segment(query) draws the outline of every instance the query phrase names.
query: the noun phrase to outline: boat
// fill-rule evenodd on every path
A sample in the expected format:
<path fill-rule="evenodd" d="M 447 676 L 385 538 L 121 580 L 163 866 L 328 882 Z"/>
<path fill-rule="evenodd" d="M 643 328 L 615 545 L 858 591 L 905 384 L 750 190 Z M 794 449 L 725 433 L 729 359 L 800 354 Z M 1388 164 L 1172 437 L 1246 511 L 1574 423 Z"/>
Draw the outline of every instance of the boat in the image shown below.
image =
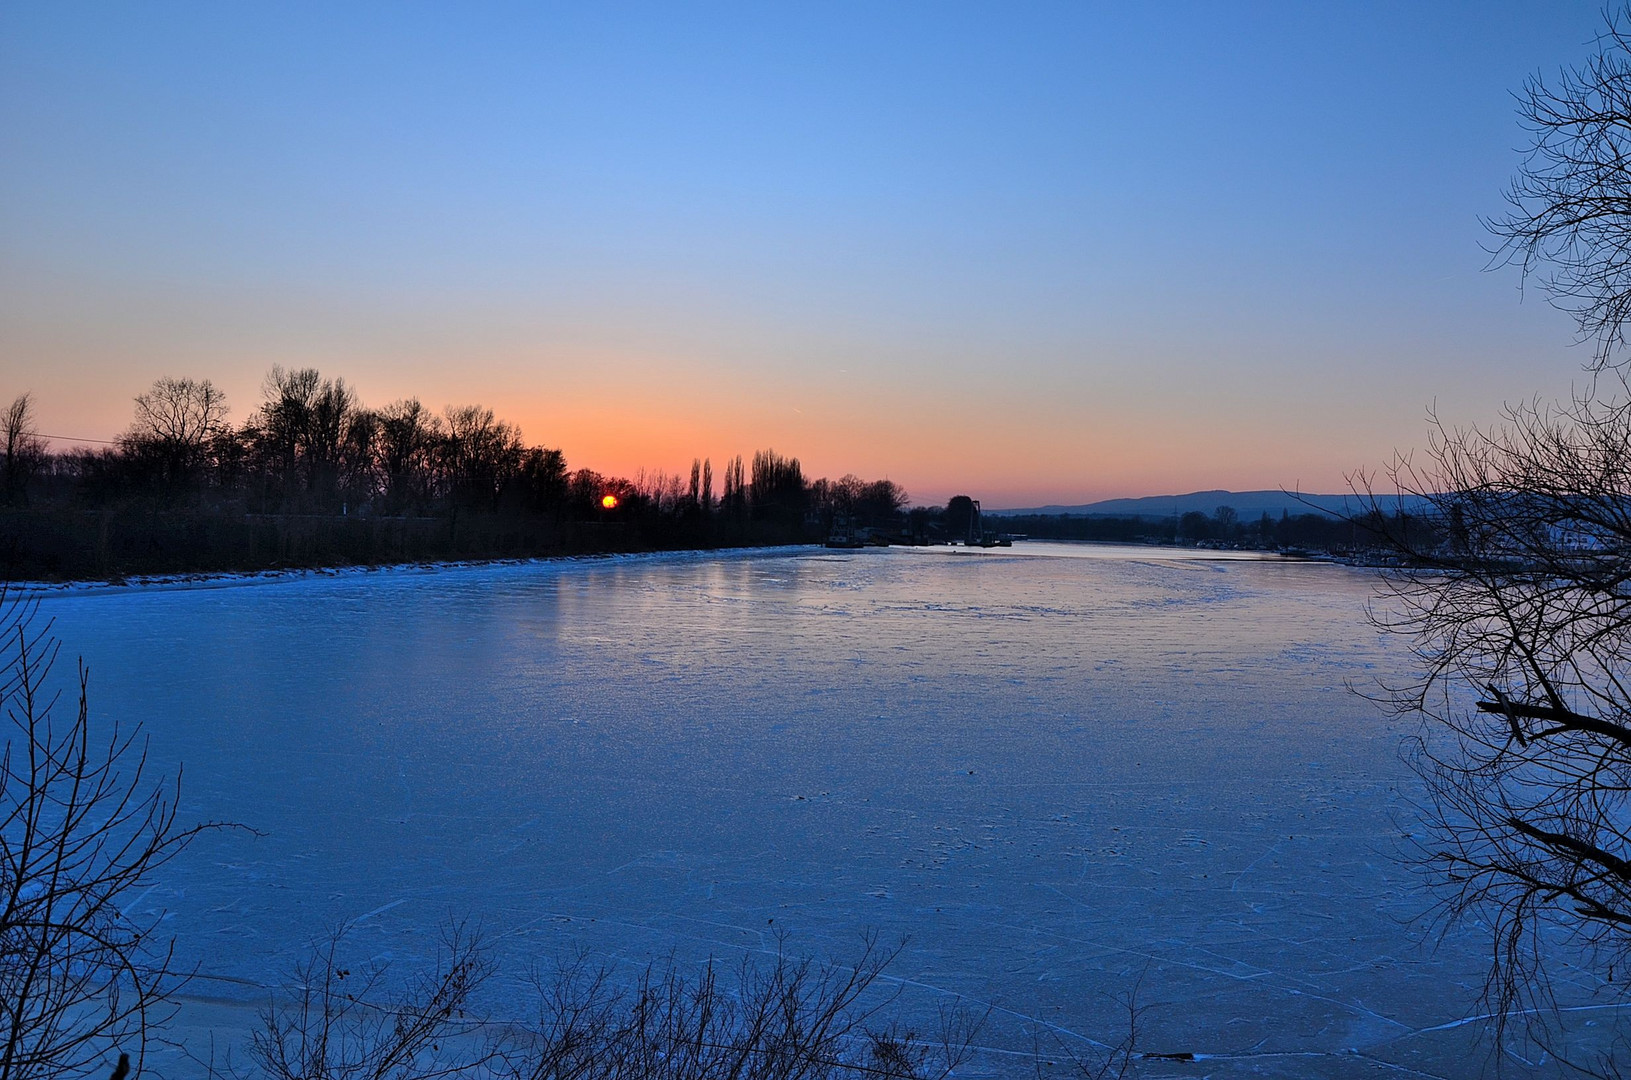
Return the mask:
<path fill-rule="evenodd" d="M 834 521 L 824 546 L 830 549 L 854 550 L 869 546 L 868 540 L 856 529 L 849 517 L 837 516 Z"/>

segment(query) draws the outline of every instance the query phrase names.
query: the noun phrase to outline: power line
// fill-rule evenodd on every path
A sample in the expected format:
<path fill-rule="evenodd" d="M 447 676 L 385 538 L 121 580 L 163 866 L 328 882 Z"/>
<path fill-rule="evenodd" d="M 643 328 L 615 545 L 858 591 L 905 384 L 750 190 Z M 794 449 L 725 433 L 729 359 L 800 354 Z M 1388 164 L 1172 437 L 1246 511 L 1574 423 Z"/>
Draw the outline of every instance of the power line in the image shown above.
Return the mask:
<path fill-rule="evenodd" d="M 65 441 L 81 443 L 93 443 L 107 445 L 118 445 L 117 440 L 105 440 L 73 437 L 48 434 L 35 432 L 35 435 L 42 438 L 60 441 Z"/>

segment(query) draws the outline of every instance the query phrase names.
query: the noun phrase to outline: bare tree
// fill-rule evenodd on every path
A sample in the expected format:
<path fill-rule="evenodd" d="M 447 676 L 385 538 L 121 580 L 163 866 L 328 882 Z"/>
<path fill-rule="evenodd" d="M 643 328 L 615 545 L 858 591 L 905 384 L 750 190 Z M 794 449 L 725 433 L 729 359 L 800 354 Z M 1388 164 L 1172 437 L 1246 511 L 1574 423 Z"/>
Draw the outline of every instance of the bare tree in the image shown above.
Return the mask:
<path fill-rule="evenodd" d="M 910 497 L 906 490 L 901 485 L 886 479 L 866 484 L 862 492 L 862 504 L 864 511 L 872 520 L 880 522 L 889 521 L 897 517 L 908 504 Z"/>
<path fill-rule="evenodd" d="M 1053 1042 L 1053 1052 L 1068 1060 L 1075 1073 L 1087 1080 L 1124 1080 L 1133 1073 L 1136 1060 L 1193 1061 L 1193 1053 L 1140 1052 L 1142 1016 L 1151 1008 L 1139 1000 L 1147 970 L 1139 974 L 1128 990 L 1115 998 L 1127 1015 L 1125 1034 L 1118 1043 L 1112 1045 L 1095 1042 L 1096 1054 L 1085 1054 L 1060 1038 L 1056 1031 L 1048 1030 Z M 1033 1061 L 1034 1075 L 1041 1080 L 1044 1055 L 1041 1040 L 1042 1030 L 1033 1032 Z"/>
<path fill-rule="evenodd" d="M 378 436 L 375 442 L 378 467 L 383 476 L 387 508 L 400 514 L 410 507 L 424 508 L 435 494 L 435 456 L 442 437 L 440 421 L 415 398 L 396 401 L 378 411 Z"/>
<path fill-rule="evenodd" d="M 492 509 L 503 487 L 519 469 L 525 449 L 519 429 L 508 423 L 496 420 L 493 410 L 476 405 L 458 407 L 448 406 L 444 411 L 446 433 L 442 446 L 443 466 L 450 492 L 455 500 L 482 509 Z"/>
<path fill-rule="evenodd" d="M 208 380 L 162 377 L 154 382 L 151 388 L 135 398 L 135 414 L 132 426 L 122 440 L 128 453 L 155 458 L 167 483 L 180 483 L 202 464 L 212 443 L 226 428 L 227 405 L 225 395 Z"/>
<path fill-rule="evenodd" d="M 324 379 L 317 370 L 309 368 L 289 370 L 274 365 L 263 382 L 263 401 L 245 432 L 257 450 L 263 466 L 280 488 L 286 502 L 299 493 L 330 497 L 335 496 L 346 454 L 348 434 L 359 407 L 356 393 L 341 379 Z"/>
<path fill-rule="evenodd" d="M 532 972 L 528 994 L 538 1010 L 532 1019 L 493 1020 L 473 1009 L 473 999 L 494 971 L 478 935 L 450 922 L 434 967 L 393 986 L 388 968 L 371 962 L 354 968 L 345 959 L 345 927 L 318 943 L 262 1017 L 248 1050 L 254 1069 L 226 1069 L 237 1080 L 427 1080 L 470 1075 L 527 1080 L 944 1080 L 968 1057 L 981 1021 L 958 1007 L 943 1010 L 927 1036 L 879 1021 L 898 994 L 878 992 L 878 979 L 898 950 L 883 950 L 869 937 L 853 964 L 823 965 L 778 954 L 772 964 L 743 963 L 730 978 L 711 960 L 689 974 L 674 961 L 646 968 L 631 984 L 623 984 L 606 968 L 592 969 L 584 957 Z"/>
<path fill-rule="evenodd" d="M 785 536 L 796 536 L 801 525 L 808 500 L 807 484 L 798 459 L 781 455 L 772 450 L 763 450 L 755 453 L 753 458 L 749 497 L 753 519 L 767 523 Z"/>
<path fill-rule="evenodd" d="M 1501 1031 L 1512 1016 L 1545 1019 L 1550 999 L 1547 958 L 1563 947 L 1608 977 L 1631 958 L 1631 408 L 1581 397 L 1562 407 L 1510 407 L 1502 423 L 1490 429 L 1452 429 L 1438 424 L 1426 463 L 1399 461 L 1389 473 L 1391 485 L 1431 509 L 1411 515 L 1376 515 L 1394 548 L 1412 567 L 1389 575 L 1372 617 L 1383 629 L 1406 636 L 1419 664 L 1415 681 L 1386 688 L 1392 706 L 1430 720 L 1411 757 L 1426 786 L 1427 839 L 1422 860 L 1442 888 L 1446 915 L 1490 929 L 1494 958 L 1487 990 Z M 1426 516 L 1433 528 L 1412 527 Z"/>
<path fill-rule="evenodd" d="M 533 446 L 525 451 L 521 460 L 517 477 L 524 500 L 523 505 L 530 511 L 558 516 L 564 508 L 567 496 L 568 480 L 565 457 L 560 450 Z"/>
<path fill-rule="evenodd" d="M 1595 367 L 1613 365 L 1616 352 L 1624 345 L 1627 320 L 1631 317 L 1631 120 L 1631 10 L 1623 4 L 1605 13 L 1606 24 L 1593 57 L 1549 81 L 1537 75 L 1527 81 L 1518 96 L 1521 117 L 1533 141 L 1507 194 L 1511 212 L 1488 223 L 1498 240 L 1497 257 L 1519 263 L 1526 277 L 1533 276 L 1554 303 L 1575 316 L 1583 338 L 1595 342 Z"/>
<path fill-rule="evenodd" d="M 207 379 L 160 377 L 147 392 L 137 396 L 133 430 L 140 438 L 191 448 L 201 448 L 225 422 L 227 411 L 225 395 Z"/>
<path fill-rule="evenodd" d="M 0 488 L 8 502 L 20 501 L 23 497 L 29 480 L 46 458 L 46 444 L 37 432 L 32 394 L 25 392 L 17 396 L 0 416 L 0 440 L 3 444 L 4 455 L 0 462 L 3 467 Z"/>
<path fill-rule="evenodd" d="M 55 713 L 60 701 L 49 685 L 60 647 L 29 601 L 0 594 L 0 637 L 10 657 L 0 675 L 0 700 L 10 727 L 0 759 L 0 1079 L 27 1080 L 110 1072 L 112 1056 L 133 1055 L 139 1073 L 151 1032 L 169 1016 L 168 1000 L 181 981 L 172 964 L 172 949 L 156 935 L 157 919 L 134 915 L 124 904 L 207 826 L 180 827 L 175 816 L 180 782 L 148 781 L 147 750 L 137 731 L 122 731 L 116 723 L 94 736 L 86 700 L 87 671 L 79 669 L 77 709 L 66 719 Z"/>
<path fill-rule="evenodd" d="M 747 489 L 742 458 L 738 455 L 726 462 L 723 477 L 723 484 L 720 508 L 726 517 L 736 519 L 744 518 L 747 507 Z"/>
<path fill-rule="evenodd" d="M 879 1022 L 895 995 L 876 993 L 879 978 L 899 949 L 882 949 L 869 937 L 855 962 L 831 967 L 778 954 L 774 962 L 760 966 L 746 960 L 729 980 L 712 961 L 688 976 L 674 962 L 646 969 L 631 988 L 619 988 L 606 970 L 590 970 L 581 960 L 534 979 L 541 1011 L 535 1024 L 511 1040 L 508 1074 L 516 1080 L 933 1080 L 948 1077 L 968 1057 L 980 1020 L 955 1007 L 940 1014 L 934 1031 L 925 1035 Z"/>
<path fill-rule="evenodd" d="M 306 459 L 306 487 L 309 493 L 333 497 L 342 479 L 347 439 L 360 408 L 356 392 L 341 379 L 323 380 L 312 399 L 307 416 L 305 455 Z"/>
<path fill-rule="evenodd" d="M 300 467 L 307 453 L 313 408 L 322 383 L 318 370 L 308 368 L 289 371 L 275 365 L 262 382 L 263 402 L 246 427 L 245 434 L 254 449 L 260 465 L 286 503 L 294 497 L 301 487 Z"/>
<path fill-rule="evenodd" d="M 1401 458 L 1388 473 L 1389 484 L 1428 510 L 1410 514 L 1405 501 L 1372 497 L 1368 524 L 1411 568 L 1390 575 L 1372 616 L 1380 627 L 1407 637 L 1418 662 L 1416 678 L 1383 694 L 1395 708 L 1428 719 L 1411 757 L 1427 788 L 1422 861 L 1443 889 L 1444 915 L 1489 929 L 1493 947 L 1487 992 L 1499 1038 L 1519 1016 L 1524 1030 L 1559 1048 L 1545 1033 L 1554 1013 L 1549 968 L 1560 952 L 1601 972 L 1607 992 L 1631 955 L 1631 393 L 1621 359 L 1631 294 L 1631 8 L 1612 10 L 1594 56 L 1550 82 L 1536 76 L 1518 94 L 1520 114 L 1534 140 L 1508 193 L 1511 213 L 1489 224 L 1504 254 L 1540 283 L 1554 303 L 1574 315 L 1584 339 L 1594 340 L 1598 388 L 1555 408 L 1535 403 L 1512 407 L 1493 428 L 1452 429 L 1434 420 L 1431 446 L 1421 466 Z"/>
<path fill-rule="evenodd" d="M 392 987 L 388 966 L 371 961 L 353 968 L 342 958 L 347 928 L 343 927 L 315 945 L 309 957 L 295 969 L 283 995 L 264 1011 L 260 1029 L 253 1034 L 248 1052 L 263 1076 L 273 1080 L 434 1080 L 471 1074 L 496 1059 L 477 1022 L 468 1012 L 471 997 L 493 971 L 478 934 L 455 922 L 444 927 L 442 946 L 433 968 Z"/>

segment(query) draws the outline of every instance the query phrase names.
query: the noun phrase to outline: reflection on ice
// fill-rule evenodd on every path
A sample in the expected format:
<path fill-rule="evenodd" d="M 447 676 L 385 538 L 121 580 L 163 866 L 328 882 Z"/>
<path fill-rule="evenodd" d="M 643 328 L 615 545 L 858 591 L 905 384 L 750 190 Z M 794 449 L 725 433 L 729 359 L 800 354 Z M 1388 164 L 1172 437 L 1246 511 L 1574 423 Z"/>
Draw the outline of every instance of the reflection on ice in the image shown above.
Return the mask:
<path fill-rule="evenodd" d="M 1367 575 L 1321 564 L 1180 558 L 1152 549 L 1058 553 L 1041 546 L 960 557 L 912 550 L 663 557 L 313 577 L 244 587 L 67 593 L 46 601 L 64 640 L 91 663 L 93 707 L 147 724 L 158 757 L 184 761 L 191 812 L 250 823 L 264 836 L 210 838 L 138 906 L 167 913 L 184 953 L 200 963 L 195 1022 L 247 1025 L 266 985 L 311 937 L 346 919 L 381 957 L 422 957 L 448 910 L 479 916 L 511 964 L 581 946 L 628 965 L 774 949 L 844 956 L 866 928 L 911 940 L 891 971 L 906 1009 L 928 1011 L 951 995 L 993 1010 L 974 1075 L 1009 1075 L 1041 1040 L 1117 1042 L 1126 1016 L 1116 999 L 1142 977 L 1144 1049 L 1204 1057 L 1204 1067 L 1163 1060 L 1172 1075 L 1370 1076 L 1380 1062 L 1432 1076 L 1473 1072 L 1484 944 L 1469 930 L 1429 948 L 1428 899 L 1396 858 L 1411 819 L 1412 780 L 1396 755 L 1404 728 L 1344 689 L 1401 663 L 1363 622 Z M 1567 1004 L 1590 1008 L 1596 986 L 1580 984 Z"/>

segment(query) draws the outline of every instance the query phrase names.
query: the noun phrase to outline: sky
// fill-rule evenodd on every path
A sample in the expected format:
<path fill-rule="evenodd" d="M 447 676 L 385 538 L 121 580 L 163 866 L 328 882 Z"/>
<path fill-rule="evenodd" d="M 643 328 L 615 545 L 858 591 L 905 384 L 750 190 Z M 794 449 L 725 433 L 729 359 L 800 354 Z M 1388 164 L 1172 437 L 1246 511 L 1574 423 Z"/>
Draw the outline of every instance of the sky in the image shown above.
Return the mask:
<path fill-rule="evenodd" d="M 486 404 L 577 466 L 625 476 L 770 448 L 800 457 L 808 474 L 895 479 L 921 504 L 966 492 L 1000 507 L 1223 488 L 1342 491 L 1346 476 L 1425 444 L 1429 408 L 1451 423 L 1488 422 L 1506 401 L 1563 396 L 1588 381 L 1572 324 L 1511 268 L 1491 267 L 1486 229 L 1525 145 L 1512 94 L 1528 76 L 1582 61 L 1602 23 L 1598 2 L 653 4 L 26 4 L 0 0 L 0 399 L 31 391 L 46 434 L 109 440 L 129 424 L 132 398 L 161 376 L 208 378 L 226 391 L 235 421 L 253 413 L 269 366 L 314 367 L 354 385 L 365 403 Z"/>

